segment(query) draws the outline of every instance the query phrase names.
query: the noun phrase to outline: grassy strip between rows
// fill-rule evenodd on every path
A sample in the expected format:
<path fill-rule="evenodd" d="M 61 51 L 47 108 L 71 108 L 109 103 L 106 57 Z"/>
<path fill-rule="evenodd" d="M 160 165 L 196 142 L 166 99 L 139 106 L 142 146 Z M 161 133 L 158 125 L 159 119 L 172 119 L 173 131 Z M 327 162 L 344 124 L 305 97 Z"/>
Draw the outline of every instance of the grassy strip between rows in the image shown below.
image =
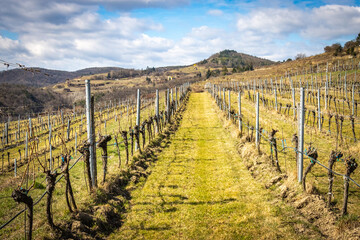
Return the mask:
<path fill-rule="evenodd" d="M 142 188 L 138 188 L 132 193 L 131 210 L 127 215 L 124 225 L 116 231 L 110 235 L 110 239 L 320 239 L 322 236 L 317 229 L 297 214 L 294 208 L 284 204 L 260 183 L 254 180 L 240 158 L 236 146 L 237 140 L 230 135 L 224 128 L 223 120 L 209 94 L 205 93 L 195 93 L 190 96 L 189 104 L 179 129 L 174 136 L 170 139 L 171 143 L 161 154 L 149 177 Z"/>
<path fill-rule="evenodd" d="M 271 163 L 270 156 L 270 151 L 268 142 L 262 140 L 261 148 L 260 154 L 253 141 L 249 141 L 249 136 L 251 131 L 244 130 L 243 134 L 238 142 L 237 149 L 241 156 L 244 163 L 253 177 L 260 182 L 267 188 L 271 190 L 280 198 L 289 205 L 295 207 L 305 223 L 306 222 L 321 233 L 321 238 L 328 239 L 357 239 L 360 234 L 360 224 L 358 215 L 354 208 L 359 207 L 356 203 L 359 197 L 351 191 L 349 195 L 351 199 L 350 203 L 352 212 L 348 215 L 341 217 L 338 214 L 339 210 L 338 205 L 342 202 L 338 200 L 336 195 L 333 200 L 331 210 L 326 206 L 325 201 L 326 178 L 323 173 L 324 169 L 317 165 L 312 169 L 308 183 L 307 193 L 303 191 L 301 186 L 297 181 L 295 166 L 294 154 L 291 150 L 279 155 L 280 165 L 282 173 L 279 173 Z M 290 131 L 294 131 L 285 116 L 277 117 L 275 112 L 266 110 L 266 114 L 262 113 L 260 119 L 260 126 L 269 128 L 282 129 L 279 134 L 282 137 Z M 248 104 L 248 100 L 242 101 L 244 115 L 250 120 L 250 124 L 254 125 L 255 113 L 250 109 L 254 108 L 252 103 Z M 238 123 L 234 124 L 229 121 L 226 126 L 235 138 L 241 135 L 238 129 Z M 338 178 L 336 184 L 340 184 L 335 187 L 334 195 L 339 192 L 340 197 L 343 190 L 340 181 L 342 179 Z M 329 138 L 326 138 L 326 142 L 323 138 L 320 142 L 326 145 Z M 306 232 L 308 229 L 299 229 L 300 234 Z M 222 112 L 222 115 L 227 119 L 227 113 Z M 315 136 L 321 140 L 321 134 Z M 291 156 L 287 156 L 289 152 Z"/>
<path fill-rule="evenodd" d="M 304 138 L 305 146 L 307 150 L 311 142 L 313 147 L 317 148 L 319 156 L 318 160 L 327 166 L 329 157 L 332 150 L 340 150 L 346 155 L 351 155 L 358 159 L 360 158 L 359 151 L 360 142 L 353 144 L 344 144 L 337 148 L 336 138 L 332 135 L 323 132 L 319 132 L 316 128 L 306 126 L 305 129 L 305 134 Z M 278 150 L 283 148 L 281 139 L 286 139 L 285 146 L 294 147 L 294 143 L 291 141 L 293 134 L 298 133 L 297 121 L 294 121 L 292 116 L 287 116 L 280 114 L 274 110 L 265 108 L 260 103 L 260 127 L 269 133 L 273 129 L 280 131 L 276 134 Z M 307 178 L 307 183 L 313 186 L 315 191 L 324 196 L 328 193 L 328 178 L 326 169 L 317 164 L 312 169 Z M 296 167 L 295 152 L 291 149 L 287 149 L 279 154 L 279 161 L 282 172 L 291 175 L 296 175 Z M 241 104 L 242 106 L 242 113 L 245 123 L 255 127 L 255 104 L 248 100 L 246 96 L 242 96 Z M 343 200 L 343 187 L 344 181 L 342 177 L 335 177 L 333 191 L 334 197 L 333 201 L 334 205 L 334 211 L 338 213 Z M 359 188 L 353 184 L 350 184 L 349 201 L 348 209 L 350 213 L 358 215 L 360 208 Z M 265 153 L 269 156 L 271 154 L 270 143 L 262 138 L 260 146 L 261 151 Z M 345 173 L 345 166 L 341 160 L 335 164 L 334 170 L 340 173 Z M 232 93 L 231 98 L 231 104 L 233 109 L 237 112 L 238 101 L 237 94 Z M 359 171 L 357 170 L 351 176 L 355 181 L 360 182 L 360 178 Z M 304 157 L 304 170 L 308 165 L 310 160 Z M 243 130 L 245 135 L 248 133 L 248 129 L 244 126 Z M 266 136 L 268 134 L 262 133 Z"/>

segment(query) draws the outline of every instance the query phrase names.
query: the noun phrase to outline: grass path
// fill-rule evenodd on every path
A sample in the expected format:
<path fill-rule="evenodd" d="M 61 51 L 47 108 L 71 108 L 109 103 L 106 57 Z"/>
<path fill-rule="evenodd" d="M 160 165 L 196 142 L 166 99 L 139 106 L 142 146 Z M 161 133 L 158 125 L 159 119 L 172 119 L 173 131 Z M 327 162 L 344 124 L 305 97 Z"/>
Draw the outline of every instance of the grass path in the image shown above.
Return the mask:
<path fill-rule="evenodd" d="M 172 137 L 170 145 L 162 152 L 149 177 L 142 188 L 135 190 L 132 195 L 131 208 L 122 227 L 111 235 L 109 239 L 279 239 L 302 239 L 307 237 L 296 234 L 293 227 L 295 223 L 289 216 L 294 215 L 293 210 L 276 201 L 274 197 L 257 182 L 253 179 L 243 164 L 235 148 L 235 142 L 224 129 L 213 102 L 207 93 L 193 93 L 190 98 L 187 110 L 177 133 Z"/>

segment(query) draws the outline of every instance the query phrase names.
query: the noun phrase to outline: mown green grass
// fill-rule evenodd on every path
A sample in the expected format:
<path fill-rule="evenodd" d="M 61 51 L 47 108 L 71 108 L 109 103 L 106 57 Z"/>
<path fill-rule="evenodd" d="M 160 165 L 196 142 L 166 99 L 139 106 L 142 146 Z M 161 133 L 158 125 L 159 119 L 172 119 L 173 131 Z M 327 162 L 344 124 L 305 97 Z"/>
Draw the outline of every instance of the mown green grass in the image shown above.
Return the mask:
<path fill-rule="evenodd" d="M 172 137 L 170 146 L 162 152 L 149 177 L 142 188 L 139 188 L 132 193 L 131 208 L 122 227 L 111 235 L 109 239 L 279 239 L 303 239 L 308 237 L 297 235 L 293 227 L 294 222 L 297 222 L 292 208 L 283 206 L 278 200 L 253 179 L 242 163 L 235 147 L 235 142 L 224 129 L 223 124 L 217 115 L 214 104 L 209 95 L 205 93 L 191 95 L 188 106 L 178 132 Z"/>

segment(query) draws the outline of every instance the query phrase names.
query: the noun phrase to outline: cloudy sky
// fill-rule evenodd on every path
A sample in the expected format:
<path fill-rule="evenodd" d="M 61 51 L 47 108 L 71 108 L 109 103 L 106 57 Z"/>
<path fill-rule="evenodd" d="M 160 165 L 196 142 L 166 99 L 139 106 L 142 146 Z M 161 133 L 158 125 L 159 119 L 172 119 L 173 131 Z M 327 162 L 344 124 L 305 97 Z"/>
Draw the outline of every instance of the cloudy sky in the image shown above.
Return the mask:
<path fill-rule="evenodd" d="M 0 0 L 0 59 L 12 63 L 21 63 L 27 66 L 66 70 L 77 70 L 83 68 L 97 66 L 112 66 L 138 68 L 191 64 L 206 58 L 212 54 L 225 49 L 230 49 L 278 61 L 293 57 L 299 53 L 304 53 L 308 56 L 323 52 L 324 46 L 337 42 L 344 43 L 355 38 L 360 31 L 360 0 L 319 0 L 296 1 L 282 0 L 248 0 L 242 1 L 228 0 L 115 0 Z M 0 71 L 7 68 L 0 62 Z"/>

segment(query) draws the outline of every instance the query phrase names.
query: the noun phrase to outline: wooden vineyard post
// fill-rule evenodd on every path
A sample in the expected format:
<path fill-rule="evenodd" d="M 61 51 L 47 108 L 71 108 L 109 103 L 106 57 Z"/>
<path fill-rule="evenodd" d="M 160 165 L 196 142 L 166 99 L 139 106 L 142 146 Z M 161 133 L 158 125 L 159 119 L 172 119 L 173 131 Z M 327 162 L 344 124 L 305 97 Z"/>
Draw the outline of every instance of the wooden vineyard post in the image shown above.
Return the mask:
<path fill-rule="evenodd" d="M 256 90 L 256 82 L 254 79 L 253 86 L 253 96 L 254 102 L 255 104 Z"/>
<path fill-rule="evenodd" d="M 7 145 L 9 141 L 8 140 L 8 130 L 9 126 L 7 121 L 5 124 L 5 131 L 4 129 L 5 133 L 5 145 Z"/>
<path fill-rule="evenodd" d="M 348 101 L 347 86 L 347 73 L 345 70 L 344 84 L 345 98 L 346 101 Z"/>
<path fill-rule="evenodd" d="M 229 89 L 228 91 L 228 115 L 229 121 L 231 118 L 231 93 Z"/>
<path fill-rule="evenodd" d="M 71 140 L 70 139 L 70 118 L 68 119 L 67 128 L 67 141 Z"/>
<path fill-rule="evenodd" d="M 305 109 L 304 102 L 304 88 L 301 87 L 300 92 L 300 96 L 299 113 L 299 117 L 298 121 L 299 125 L 298 132 L 298 168 L 297 166 L 298 182 L 300 183 L 302 182 L 303 170 L 303 158 L 304 138 L 304 120 L 305 114 L 304 107 Z"/>
<path fill-rule="evenodd" d="M 351 115 L 350 118 L 351 124 L 353 135 L 354 142 L 356 142 L 357 141 L 355 131 L 355 125 L 354 121 L 355 119 L 353 115 Z"/>
<path fill-rule="evenodd" d="M 226 111 L 226 106 L 225 93 L 225 88 L 223 88 L 223 106 L 222 110 L 225 111 Z"/>
<path fill-rule="evenodd" d="M 136 120 L 136 124 L 135 129 L 137 126 L 139 131 L 140 123 L 140 113 L 141 109 L 140 111 L 141 106 L 140 95 L 140 89 L 137 89 L 137 103 Z M 139 143 L 138 142 L 137 140 L 135 143 L 135 151 L 139 149 L 140 147 Z M 135 131 L 136 133 L 136 130 Z"/>
<path fill-rule="evenodd" d="M 77 148 L 77 133 L 75 129 L 75 157 L 77 154 L 77 150 L 76 152 Z"/>
<path fill-rule="evenodd" d="M 18 121 L 18 132 L 17 130 L 18 134 L 17 133 L 18 136 L 17 140 L 20 141 L 21 136 L 20 133 L 20 116 L 19 114 Z"/>
<path fill-rule="evenodd" d="M 263 85 L 261 86 L 262 92 L 262 99 L 263 107 L 265 107 L 265 103 L 264 90 L 264 86 Z"/>
<path fill-rule="evenodd" d="M 177 107 L 178 103 L 178 90 L 176 86 L 175 88 L 175 111 L 177 111 L 178 105 Z"/>
<path fill-rule="evenodd" d="M 170 91 L 170 105 L 172 105 L 173 101 L 173 88 L 171 88 Z"/>
<path fill-rule="evenodd" d="M 21 153 L 21 149 L 18 149 L 19 155 L 19 162 L 21 163 L 22 158 Z"/>
<path fill-rule="evenodd" d="M 75 104 L 73 104 L 73 119 L 75 122 L 76 118 L 76 111 Z"/>
<path fill-rule="evenodd" d="M 31 139 L 32 135 L 32 122 L 30 116 L 29 118 L 29 136 Z"/>
<path fill-rule="evenodd" d="M 238 94 L 238 113 L 239 125 L 239 129 L 241 133 L 242 136 L 242 123 L 241 108 L 241 91 L 239 91 Z"/>
<path fill-rule="evenodd" d="M 258 150 L 259 153 L 260 151 L 260 137 L 259 120 L 259 94 L 257 91 L 256 96 L 256 110 L 255 108 L 256 112 L 256 129 L 255 127 L 256 134 L 255 138 L 256 146 Z"/>
<path fill-rule="evenodd" d="M 25 163 L 27 161 L 28 157 L 28 143 L 29 141 L 28 132 L 26 132 L 25 147 Z"/>
<path fill-rule="evenodd" d="M 90 157 L 89 162 L 90 160 L 90 168 L 92 183 L 92 187 L 95 188 L 97 184 L 96 163 L 96 158 L 95 141 L 94 122 L 93 111 L 92 111 L 94 108 L 93 99 L 91 96 L 90 80 L 85 80 L 86 90 L 86 107 L 87 127 L 87 138 L 89 142 L 90 146 L 89 147 Z"/>
<path fill-rule="evenodd" d="M 156 93 L 155 106 L 156 126 L 156 133 L 159 133 L 159 91 L 160 90 L 156 89 Z"/>
<path fill-rule="evenodd" d="M 17 177 L 17 159 L 14 159 L 14 177 Z"/>
<path fill-rule="evenodd" d="M 173 104 L 174 106 L 173 101 L 173 88 L 171 88 L 170 91 L 170 108 L 171 114 L 169 115 L 173 116 Z"/>
<path fill-rule="evenodd" d="M 51 142 L 52 138 L 52 127 L 50 123 L 49 128 L 49 156 L 50 154 L 49 158 L 50 156 L 49 161 L 49 169 L 51 172 L 53 167 L 52 154 L 52 140 Z"/>
<path fill-rule="evenodd" d="M 324 101 L 324 109 L 327 110 L 328 95 L 328 74 L 326 74 L 325 90 Z"/>
<path fill-rule="evenodd" d="M 275 107 L 276 111 L 278 111 L 278 107 L 277 96 L 277 90 L 275 86 L 274 90 L 275 100 Z"/>
<path fill-rule="evenodd" d="M 170 92 L 169 89 L 167 89 L 166 94 L 166 122 L 169 122 L 170 114 L 170 94 L 169 96 Z"/>
<path fill-rule="evenodd" d="M 355 99 L 354 101 L 355 98 L 355 94 L 354 96 L 355 92 L 355 88 L 354 90 L 355 86 L 353 83 L 352 88 L 352 116 L 356 115 L 355 114 Z"/>
<path fill-rule="evenodd" d="M 317 98 L 318 102 L 318 128 L 320 132 L 321 130 L 321 107 L 320 102 L 321 104 L 320 99 L 320 89 L 318 89 L 318 94 Z"/>
<path fill-rule="evenodd" d="M 292 93 L 293 107 L 293 111 L 294 121 L 296 118 L 296 109 L 295 94 L 295 90 L 296 89 L 292 88 Z"/>
<path fill-rule="evenodd" d="M 118 156 L 119 161 L 118 168 L 121 168 L 121 158 L 119 145 L 118 141 L 118 137 L 115 133 L 114 131 L 115 145 L 116 143 L 116 145 Z"/>
<path fill-rule="evenodd" d="M 61 118 L 61 124 L 64 124 L 64 121 L 63 112 L 64 111 L 60 110 Z"/>
<path fill-rule="evenodd" d="M 134 152 L 134 129 L 129 128 L 129 132 L 131 143 L 131 156 L 133 156 Z"/>

